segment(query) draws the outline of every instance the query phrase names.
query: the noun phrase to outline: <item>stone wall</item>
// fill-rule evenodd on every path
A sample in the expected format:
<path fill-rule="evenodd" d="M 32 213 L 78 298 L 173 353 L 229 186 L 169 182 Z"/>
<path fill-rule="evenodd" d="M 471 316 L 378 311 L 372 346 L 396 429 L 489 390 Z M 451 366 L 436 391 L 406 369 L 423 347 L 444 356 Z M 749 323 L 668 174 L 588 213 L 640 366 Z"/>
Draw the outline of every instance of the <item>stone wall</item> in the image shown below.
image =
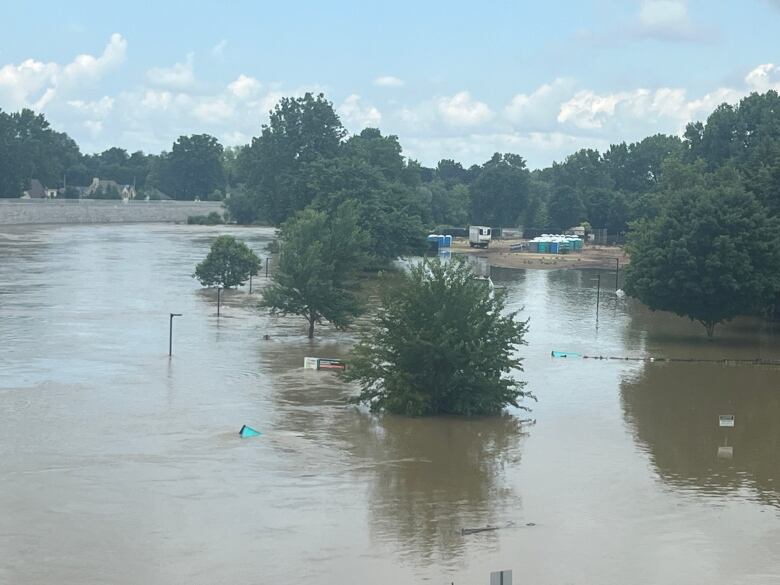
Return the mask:
<path fill-rule="evenodd" d="M 206 215 L 213 211 L 223 214 L 224 210 L 221 202 L 158 201 L 130 201 L 126 202 L 99 200 L 48 200 L 0 199 L 0 225 L 47 224 L 125 223 L 183 222 L 191 215 Z"/>

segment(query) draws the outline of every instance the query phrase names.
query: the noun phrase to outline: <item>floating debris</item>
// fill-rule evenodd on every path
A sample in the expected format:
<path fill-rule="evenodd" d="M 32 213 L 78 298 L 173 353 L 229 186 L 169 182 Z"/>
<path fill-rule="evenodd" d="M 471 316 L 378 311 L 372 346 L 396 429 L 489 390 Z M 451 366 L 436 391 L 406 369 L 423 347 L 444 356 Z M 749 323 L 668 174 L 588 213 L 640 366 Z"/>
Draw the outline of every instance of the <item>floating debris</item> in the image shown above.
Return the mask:
<path fill-rule="evenodd" d="M 262 434 L 260 432 L 246 425 L 243 425 L 239 432 L 240 438 L 245 438 L 259 436 Z"/>

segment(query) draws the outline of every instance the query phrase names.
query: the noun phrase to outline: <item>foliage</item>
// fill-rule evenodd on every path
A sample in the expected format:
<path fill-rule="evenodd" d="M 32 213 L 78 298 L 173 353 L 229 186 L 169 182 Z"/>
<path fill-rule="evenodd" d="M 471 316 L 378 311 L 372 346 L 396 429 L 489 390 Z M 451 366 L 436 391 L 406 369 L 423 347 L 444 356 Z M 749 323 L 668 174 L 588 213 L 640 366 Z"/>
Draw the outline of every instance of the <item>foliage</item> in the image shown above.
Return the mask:
<path fill-rule="evenodd" d="M 520 155 L 495 153 L 491 159 L 483 165 L 481 171 L 470 187 L 471 197 L 471 219 L 475 224 L 497 226 L 515 226 L 528 202 L 530 175 L 524 159 Z"/>
<path fill-rule="evenodd" d="M 361 307 L 356 294 L 358 287 L 357 275 L 366 261 L 365 249 L 369 238 L 358 226 L 358 217 L 355 208 L 349 202 L 340 207 L 331 215 L 308 208 L 286 221 L 281 228 L 279 240 L 279 255 L 270 285 L 264 289 L 262 305 L 275 314 L 285 315 L 289 314 L 302 316 L 309 322 L 308 337 L 313 338 L 315 325 L 327 320 L 340 330 L 348 327 L 354 317 L 360 313 Z"/>
<path fill-rule="evenodd" d="M 198 279 L 202 286 L 212 287 L 231 288 L 242 285 L 253 275 L 258 272 L 260 265 L 260 260 L 255 254 L 244 242 L 240 241 L 229 235 L 222 235 L 215 239 L 206 258 L 196 266 L 194 277 Z"/>
<path fill-rule="evenodd" d="M 247 225 L 259 222 L 262 217 L 258 208 L 259 201 L 255 194 L 246 188 L 245 185 L 241 184 L 233 188 L 224 203 L 228 217 L 233 221 L 239 224 Z"/>
<path fill-rule="evenodd" d="M 215 137 L 205 134 L 200 135 L 182 136 L 174 143 L 171 152 L 160 156 L 153 166 L 148 180 L 151 185 L 178 200 L 192 200 L 196 199 L 207 200 L 214 191 L 224 188 L 225 180 L 224 170 L 222 164 L 223 148 Z"/>
<path fill-rule="evenodd" d="M 217 212 L 213 211 L 206 215 L 200 215 L 188 216 L 187 224 L 194 225 L 218 225 L 224 223 L 224 218 Z"/>
<path fill-rule="evenodd" d="M 630 243 L 631 262 L 626 271 L 625 291 L 655 310 L 667 310 L 703 323 L 710 338 L 717 324 L 741 315 L 753 313 L 763 308 L 780 288 L 780 239 L 777 219 L 767 217 L 765 210 L 753 196 L 743 190 L 735 173 L 726 174 L 709 178 L 707 185 L 695 185 L 665 193 L 666 202 L 658 218 L 643 221 L 636 225 Z"/>
<path fill-rule="evenodd" d="M 261 136 L 253 138 L 251 145 L 242 151 L 237 164 L 243 171 L 246 184 L 258 199 L 257 211 L 276 226 L 312 202 L 313 194 L 302 185 L 302 166 L 320 159 L 330 159 L 336 156 L 346 132 L 330 102 L 321 94 L 316 96 L 307 92 L 302 98 L 283 98 L 270 114 L 269 124 L 262 126 Z"/>
<path fill-rule="evenodd" d="M 354 349 L 345 378 L 358 383 L 362 389 L 356 401 L 369 404 L 372 410 L 417 416 L 443 414 L 466 415 L 495 414 L 508 405 L 522 408 L 520 401 L 527 393 L 523 391 L 524 383 L 507 376 L 513 370 L 521 370 L 521 359 L 515 354 L 516 346 L 523 344 L 528 321 L 518 321 L 516 312 L 504 314 L 506 298 L 504 290 L 491 291 L 484 282 L 475 279 L 466 261 L 442 262 L 435 260 L 414 266 L 397 286 L 383 288 L 381 309 Z"/>

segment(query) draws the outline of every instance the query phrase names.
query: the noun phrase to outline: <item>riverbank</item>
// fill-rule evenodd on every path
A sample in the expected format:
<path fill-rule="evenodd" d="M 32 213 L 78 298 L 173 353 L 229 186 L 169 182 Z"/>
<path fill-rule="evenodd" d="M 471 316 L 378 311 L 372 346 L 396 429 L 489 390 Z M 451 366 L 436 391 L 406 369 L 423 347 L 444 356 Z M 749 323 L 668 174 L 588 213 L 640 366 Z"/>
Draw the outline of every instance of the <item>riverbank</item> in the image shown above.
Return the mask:
<path fill-rule="evenodd" d="M 48 200 L 0 199 L 0 226 L 46 224 L 96 224 L 119 223 L 165 223 L 186 222 L 188 217 L 194 215 L 207 215 L 212 212 L 224 213 L 222 202 L 166 201 L 146 201 L 70 200 Z"/>
<path fill-rule="evenodd" d="M 486 258 L 490 265 L 505 268 L 540 269 L 546 270 L 563 269 L 578 269 L 587 268 L 614 269 L 618 260 L 621 267 L 630 262 L 630 257 L 625 253 L 624 249 L 616 246 L 586 246 L 582 252 L 567 254 L 549 254 L 525 252 L 510 252 L 510 245 L 524 240 L 493 240 L 488 248 L 470 248 L 467 239 L 458 238 L 453 241 L 452 252 L 466 254 L 473 254 Z"/>

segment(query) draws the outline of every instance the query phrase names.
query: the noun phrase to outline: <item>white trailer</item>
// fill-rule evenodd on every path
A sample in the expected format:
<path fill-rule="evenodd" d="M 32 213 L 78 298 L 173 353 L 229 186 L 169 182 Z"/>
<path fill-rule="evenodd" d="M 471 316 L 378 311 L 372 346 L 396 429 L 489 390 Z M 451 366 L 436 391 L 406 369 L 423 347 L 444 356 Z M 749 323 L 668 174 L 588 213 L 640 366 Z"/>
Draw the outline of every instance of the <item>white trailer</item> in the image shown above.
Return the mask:
<path fill-rule="evenodd" d="M 470 247 L 481 247 L 486 248 L 490 245 L 492 231 L 490 227 L 482 226 L 469 226 L 469 243 Z"/>

